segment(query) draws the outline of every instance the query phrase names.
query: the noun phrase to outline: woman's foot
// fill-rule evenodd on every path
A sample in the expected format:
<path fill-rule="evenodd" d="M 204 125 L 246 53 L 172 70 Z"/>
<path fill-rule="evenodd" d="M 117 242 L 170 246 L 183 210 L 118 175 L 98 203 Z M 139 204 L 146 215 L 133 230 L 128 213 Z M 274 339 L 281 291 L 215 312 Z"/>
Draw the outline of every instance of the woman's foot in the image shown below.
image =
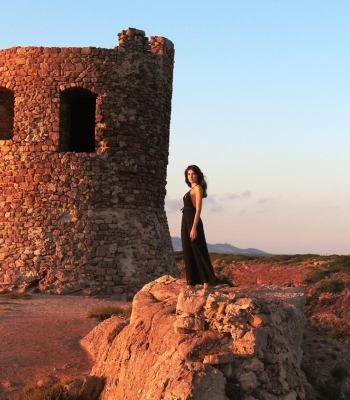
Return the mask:
<path fill-rule="evenodd" d="M 203 297 L 204 295 L 208 295 L 208 294 L 210 291 L 211 287 L 209 283 L 204 283 L 203 286 L 202 293 Z"/>
<path fill-rule="evenodd" d="M 187 285 L 187 290 L 194 291 L 196 291 L 196 289 L 195 285 Z"/>

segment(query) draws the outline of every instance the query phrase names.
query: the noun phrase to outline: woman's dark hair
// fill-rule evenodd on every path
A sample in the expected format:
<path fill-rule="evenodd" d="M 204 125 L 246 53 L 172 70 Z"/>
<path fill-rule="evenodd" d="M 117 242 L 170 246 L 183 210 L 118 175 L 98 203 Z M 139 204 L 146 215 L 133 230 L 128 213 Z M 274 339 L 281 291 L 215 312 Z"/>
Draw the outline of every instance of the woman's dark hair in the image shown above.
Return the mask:
<path fill-rule="evenodd" d="M 189 170 L 190 170 L 194 171 L 198 178 L 198 184 L 200 184 L 202 186 L 203 190 L 203 198 L 207 197 L 207 183 L 206 183 L 204 175 L 198 166 L 194 165 L 191 165 L 187 167 L 184 173 L 185 177 L 185 181 L 188 186 L 191 187 L 191 183 L 189 182 L 188 177 L 187 175 Z"/>

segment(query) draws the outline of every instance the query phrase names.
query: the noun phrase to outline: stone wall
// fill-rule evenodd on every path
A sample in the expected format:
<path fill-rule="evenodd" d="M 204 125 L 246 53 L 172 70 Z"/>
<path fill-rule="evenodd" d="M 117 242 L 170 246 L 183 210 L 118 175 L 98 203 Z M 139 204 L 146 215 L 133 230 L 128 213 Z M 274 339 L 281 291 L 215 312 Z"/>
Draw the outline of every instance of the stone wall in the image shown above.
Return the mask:
<path fill-rule="evenodd" d="M 0 51 L 0 285 L 18 285 L 35 280 L 46 279 L 46 290 L 54 289 L 61 276 L 61 283 L 67 282 L 67 291 L 87 287 L 98 287 L 109 293 L 134 293 L 145 283 L 165 273 L 176 273 L 164 205 L 169 139 L 174 51 L 173 43 L 164 38 L 154 36 L 148 40 L 143 31 L 130 28 L 119 33 L 119 46 L 111 49 L 89 47 L 73 48 L 16 47 Z"/>

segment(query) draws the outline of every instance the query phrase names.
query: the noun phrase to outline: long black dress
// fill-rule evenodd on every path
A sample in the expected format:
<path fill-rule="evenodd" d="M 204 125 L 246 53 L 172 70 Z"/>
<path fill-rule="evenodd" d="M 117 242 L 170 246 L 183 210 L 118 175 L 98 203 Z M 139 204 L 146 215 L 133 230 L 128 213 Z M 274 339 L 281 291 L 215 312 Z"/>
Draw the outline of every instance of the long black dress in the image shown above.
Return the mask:
<path fill-rule="evenodd" d="M 197 238 L 193 240 L 190 239 L 190 232 L 192 228 L 195 215 L 196 209 L 193 205 L 189 191 L 184 195 L 183 200 L 184 203 L 181 228 L 181 236 L 185 267 L 187 284 L 192 285 L 207 283 L 211 284 L 215 284 L 215 276 L 209 255 L 206 242 L 202 220 L 200 219 L 197 226 Z"/>

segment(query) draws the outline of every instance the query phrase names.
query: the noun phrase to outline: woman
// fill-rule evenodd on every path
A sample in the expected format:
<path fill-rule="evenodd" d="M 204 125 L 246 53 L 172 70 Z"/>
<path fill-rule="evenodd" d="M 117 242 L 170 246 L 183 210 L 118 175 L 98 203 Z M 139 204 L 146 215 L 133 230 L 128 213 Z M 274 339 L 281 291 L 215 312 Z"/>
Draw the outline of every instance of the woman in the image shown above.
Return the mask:
<path fill-rule="evenodd" d="M 198 166 L 194 165 L 189 165 L 185 171 L 185 181 L 191 189 L 186 193 L 183 199 L 184 203 L 181 230 L 181 236 L 184 258 L 187 284 L 189 289 L 194 289 L 196 284 L 203 284 L 203 293 L 207 292 L 210 286 L 215 284 L 215 276 L 209 255 L 205 238 L 203 224 L 200 217 L 202 206 L 202 199 L 207 197 L 207 185 L 203 174 Z"/>

